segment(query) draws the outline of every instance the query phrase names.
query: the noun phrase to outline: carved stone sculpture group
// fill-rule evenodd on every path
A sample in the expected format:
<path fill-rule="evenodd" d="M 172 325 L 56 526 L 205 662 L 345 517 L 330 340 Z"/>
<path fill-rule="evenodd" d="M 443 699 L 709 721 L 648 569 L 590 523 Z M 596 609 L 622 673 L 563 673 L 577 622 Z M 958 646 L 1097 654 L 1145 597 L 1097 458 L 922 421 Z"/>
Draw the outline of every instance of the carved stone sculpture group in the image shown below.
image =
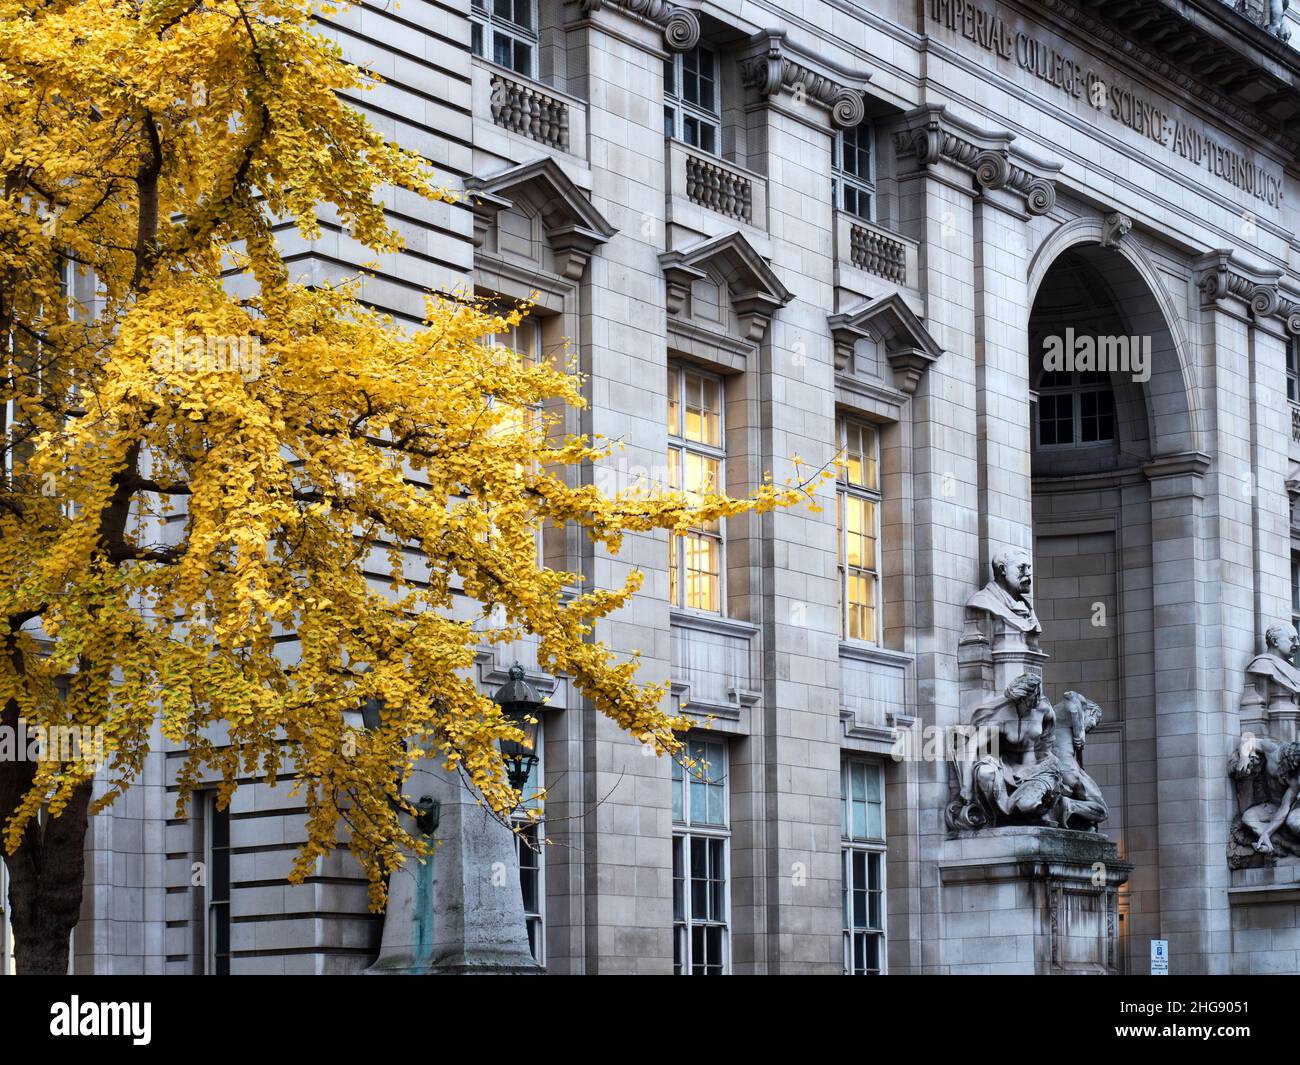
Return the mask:
<path fill-rule="evenodd" d="M 1300 712 L 1300 670 L 1293 664 L 1300 642 L 1292 625 L 1280 622 L 1267 628 L 1264 653 L 1254 657 L 1246 667 L 1247 681 L 1241 702 L 1242 733 L 1236 750 L 1230 755 L 1228 769 L 1236 790 L 1237 812 L 1229 836 L 1228 857 L 1231 868 L 1273 864 L 1281 858 L 1300 855 L 1300 808 L 1295 804 L 1300 794 L 1300 742 L 1296 738 L 1296 725 Z"/>
<path fill-rule="evenodd" d="M 1038 647 L 1042 628 L 1032 603 L 1033 567 L 1027 552 L 1010 547 L 992 557 L 993 579 L 969 599 L 960 657 L 968 719 L 951 747 L 953 794 L 946 810 L 947 825 L 956 832 L 1006 825 L 1025 825 L 1093 831 L 1108 818 L 1108 806 L 1100 788 L 1083 766 L 1087 737 L 1102 719 L 1101 706 L 1078 692 L 1068 691 L 1054 705 L 1045 694 L 1040 664 L 1048 656 Z M 1295 665 L 1300 639 L 1293 625 L 1279 621 L 1266 629 L 1264 651 L 1248 661 L 1240 706 L 1241 736 L 1227 763 L 1236 798 L 1236 813 L 1229 832 L 1228 861 L 1232 869 L 1300 859 L 1300 669 Z"/>
<path fill-rule="evenodd" d="M 976 704 L 964 733 L 965 745 L 953 762 L 958 789 L 946 812 L 949 826 L 957 831 L 1006 824 L 1029 824 L 1096 831 L 1096 826 L 1108 817 L 1108 807 L 1098 785 L 1082 766 L 1087 735 L 1099 722 L 1103 713 L 1097 703 L 1071 690 L 1054 706 L 1044 694 L 1042 677 L 1033 664 L 1045 657 L 1037 645 L 1042 629 L 1032 604 L 1032 562 L 1025 551 L 1013 548 L 999 552 L 992 560 L 993 580 L 968 600 L 968 634 L 963 643 L 987 648 L 987 657 L 1003 669 L 1018 663 L 1028 668 Z"/>

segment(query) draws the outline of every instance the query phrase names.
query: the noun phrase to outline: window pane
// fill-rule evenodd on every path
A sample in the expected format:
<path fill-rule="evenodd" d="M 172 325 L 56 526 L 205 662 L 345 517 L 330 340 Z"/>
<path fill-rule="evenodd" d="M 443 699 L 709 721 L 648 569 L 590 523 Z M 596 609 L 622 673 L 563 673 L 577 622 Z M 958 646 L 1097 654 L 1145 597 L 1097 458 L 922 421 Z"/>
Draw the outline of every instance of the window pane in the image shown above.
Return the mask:
<path fill-rule="evenodd" d="M 708 798 L 707 819 L 709 824 L 720 825 L 725 824 L 726 819 L 724 805 L 724 789 L 722 785 L 714 784 L 708 788 Z"/>
<path fill-rule="evenodd" d="M 714 537 L 691 533 L 681 537 L 684 547 L 686 584 L 685 591 L 685 606 L 692 609 L 716 612 L 720 610 L 719 578 L 719 543 Z"/>
<path fill-rule="evenodd" d="M 493 32 L 493 61 L 499 65 L 513 69 L 512 52 L 513 39 L 503 34 Z"/>
<path fill-rule="evenodd" d="M 1069 444 L 1073 442 L 1073 396 L 1069 394 L 1046 394 L 1039 397 L 1039 430 L 1040 442 L 1045 445 Z"/>
<path fill-rule="evenodd" d="M 881 770 L 879 766 L 873 764 L 859 763 L 864 779 L 864 796 L 869 802 L 878 803 L 882 801 L 882 791 Z"/>
<path fill-rule="evenodd" d="M 862 939 L 864 947 L 863 966 L 863 973 L 878 973 L 881 967 L 880 962 L 880 953 L 881 937 L 877 935 L 863 935 Z"/>
<path fill-rule="evenodd" d="M 668 375 L 668 408 L 667 429 L 669 434 L 673 436 L 679 435 L 681 431 L 680 420 L 681 415 L 680 404 L 680 393 L 681 373 L 675 368 L 670 368 Z"/>
<path fill-rule="evenodd" d="M 532 73 L 532 46 L 519 41 L 513 41 L 513 60 L 512 69 L 519 73 L 529 77 Z"/>
<path fill-rule="evenodd" d="M 691 853 L 691 905 L 690 918 L 697 919 L 707 919 L 709 898 L 707 840 L 693 837 L 690 841 Z"/>
<path fill-rule="evenodd" d="M 679 557 L 682 549 L 679 535 L 670 532 L 669 539 L 669 576 L 670 582 L 669 597 L 670 603 L 677 607 L 681 605 L 680 595 L 681 591 L 680 568 Z"/>
<path fill-rule="evenodd" d="M 672 817 L 674 822 L 684 822 L 683 798 L 684 782 L 684 770 L 680 763 L 674 759 L 672 766 Z"/>
<path fill-rule="evenodd" d="M 1110 390 L 1086 392 L 1080 394 L 1080 442 L 1096 442 L 1114 439 L 1114 418 L 1113 395 Z"/>
<path fill-rule="evenodd" d="M 716 447 L 721 445 L 721 382 L 715 379 L 687 372 L 683 378 L 684 423 L 682 433 L 685 439 Z"/>
<path fill-rule="evenodd" d="M 847 470 L 846 479 L 849 484 L 873 490 L 878 489 L 878 473 L 876 457 L 877 443 L 877 434 L 874 428 L 853 422 L 845 423 L 843 437 L 845 453 L 844 460 Z"/>
<path fill-rule="evenodd" d="M 705 940 L 708 961 L 705 973 L 709 977 L 720 977 L 723 973 L 723 928 L 719 924 L 706 929 Z"/>
<path fill-rule="evenodd" d="M 678 920 L 686 920 L 685 905 L 685 876 L 683 851 L 684 841 L 682 837 L 673 837 L 673 878 L 674 918 Z"/>

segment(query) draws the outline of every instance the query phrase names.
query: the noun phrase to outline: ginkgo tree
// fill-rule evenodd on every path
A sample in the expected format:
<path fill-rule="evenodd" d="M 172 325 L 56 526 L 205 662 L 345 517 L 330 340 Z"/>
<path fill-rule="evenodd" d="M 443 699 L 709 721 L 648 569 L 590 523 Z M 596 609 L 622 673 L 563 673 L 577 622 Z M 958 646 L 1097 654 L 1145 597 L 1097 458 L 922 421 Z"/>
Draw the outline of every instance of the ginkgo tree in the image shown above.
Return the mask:
<path fill-rule="evenodd" d="M 568 676 L 589 704 L 664 753 L 676 751 L 682 722 L 663 712 L 664 685 L 639 680 L 634 657 L 618 657 L 591 637 L 597 622 L 625 604 L 640 580 L 602 590 L 542 564 L 537 530 L 574 523 L 611 552 L 628 532 L 688 528 L 743 512 L 812 501 L 818 473 L 734 499 L 715 492 L 600 492 L 571 471 L 603 459 L 606 444 L 565 435 L 553 409 L 583 404 L 582 381 L 564 366 L 529 363 L 485 339 L 508 330 L 524 311 L 431 294 L 422 328 L 401 328 L 360 300 L 357 280 L 310 286 L 293 277 L 277 246 L 277 226 L 315 237 L 322 204 L 376 254 L 399 247 L 379 200 L 388 185 L 446 201 L 419 157 L 384 141 L 342 96 L 373 83 L 320 34 L 308 0 L 0 0 L 0 361 L 0 706 L 8 729 L 71 726 L 99 730 L 104 757 L 0 761 L 0 816 L 19 971 L 66 972 L 68 941 L 80 907 L 87 818 L 112 803 L 141 772 L 154 728 L 185 751 L 177 776 L 182 813 L 195 786 L 217 778 L 224 803 L 242 776 L 284 781 L 302 795 L 310 832 L 292 873 L 303 878 L 344 832 L 382 907 L 386 873 L 425 844 L 402 830 L 403 782 L 421 755 L 455 768 L 496 812 L 515 806 L 497 743 L 522 736 L 470 679 L 476 647 L 533 634 L 541 668 Z M 377 728 L 354 729 L 352 711 L 373 700 L 384 708 Z"/>

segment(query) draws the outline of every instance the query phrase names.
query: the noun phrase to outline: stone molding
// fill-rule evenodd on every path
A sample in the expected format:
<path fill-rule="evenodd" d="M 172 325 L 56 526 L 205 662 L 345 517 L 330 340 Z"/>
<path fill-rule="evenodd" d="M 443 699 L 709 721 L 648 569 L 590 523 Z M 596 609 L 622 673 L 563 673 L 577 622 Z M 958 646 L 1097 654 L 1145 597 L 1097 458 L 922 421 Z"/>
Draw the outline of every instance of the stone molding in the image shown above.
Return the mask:
<path fill-rule="evenodd" d="M 665 252 L 659 257 L 667 285 L 667 310 L 670 316 L 677 316 L 687 309 L 692 284 L 706 276 L 705 266 L 712 266 L 725 280 L 738 321 L 741 338 L 751 343 L 760 343 L 766 336 L 771 317 L 793 298 L 766 261 L 738 230 L 701 241 L 684 249 Z"/>
<path fill-rule="evenodd" d="M 511 207 L 516 199 L 525 198 L 538 209 L 561 276 L 574 281 L 581 279 L 590 258 L 597 247 L 610 239 L 616 231 L 552 158 L 544 157 L 531 162 L 512 167 L 485 178 L 474 176 L 465 179 L 465 187 L 470 196 L 474 215 L 474 245 L 481 248 L 500 211 Z"/>
<path fill-rule="evenodd" d="M 1061 168 L 1059 164 L 1046 164 L 1017 153 L 1014 158 L 1010 145 L 1015 138 L 1013 133 L 981 131 L 954 117 L 941 105 L 927 105 L 911 111 L 904 117 L 902 126 L 894 132 L 894 147 L 899 158 L 913 158 L 924 168 L 945 160 L 972 173 L 976 185 L 987 190 L 1007 189 L 1024 197 L 1026 208 L 1031 215 L 1045 215 L 1056 203 L 1055 175 Z"/>
<path fill-rule="evenodd" d="M 1280 288 L 1281 272 L 1277 270 L 1254 270 L 1240 263 L 1229 249 L 1219 249 L 1201 257 L 1195 265 L 1199 275 L 1197 285 L 1202 294 L 1203 305 L 1215 304 L 1234 297 L 1246 303 L 1255 317 L 1280 319 L 1290 336 L 1300 335 L 1300 304 L 1282 294 Z"/>
<path fill-rule="evenodd" d="M 698 44 L 701 34 L 700 22 L 696 13 L 663 0 L 580 0 L 580 9 L 585 16 L 606 7 L 621 10 L 627 14 L 643 19 L 661 28 L 666 46 L 670 51 L 681 52 L 689 51 Z"/>
<path fill-rule="evenodd" d="M 1139 34 L 1126 33 L 1098 13 L 1102 10 L 1091 0 L 1042 0 L 1044 8 L 1080 28 L 1105 47 L 1128 58 L 1152 74 L 1168 80 L 1193 98 L 1238 121 L 1256 133 L 1272 137 L 1293 154 L 1300 149 L 1300 140 L 1279 122 L 1262 115 L 1241 97 L 1232 94 L 1215 82 L 1222 70 L 1228 73 L 1249 67 L 1252 60 L 1244 53 L 1235 53 L 1223 46 L 1200 63 L 1198 73 L 1191 73 L 1158 49 L 1148 46 Z M 1189 33 L 1200 33 L 1189 20 L 1187 27 Z M 1288 86 L 1279 91 L 1294 94 L 1295 89 Z"/>
<path fill-rule="evenodd" d="M 866 114 L 862 87 L 872 76 L 867 72 L 855 73 L 815 58 L 788 41 L 785 30 L 764 30 L 751 39 L 750 49 L 740 54 L 739 63 L 743 85 L 756 88 L 765 100 L 787 91 L 798 99 L 812 101 L 829 109 L 832 122 L 837 128 L 850 128 L 862 123 Z"/>
<path fill-rule="evenodd" d="M 834 360 L 837 371 L 843 372 L 849 369 L 856 341 L 869 336 L 878 342 L 892 371 L 895 386 L 907 395 L 914 394 L 922 376 L 944 351 L 900 295 L 896 292 L 885 297 L 868 300 L 851 311 L 828 316 L 828 322 L 835 349 Z"/>

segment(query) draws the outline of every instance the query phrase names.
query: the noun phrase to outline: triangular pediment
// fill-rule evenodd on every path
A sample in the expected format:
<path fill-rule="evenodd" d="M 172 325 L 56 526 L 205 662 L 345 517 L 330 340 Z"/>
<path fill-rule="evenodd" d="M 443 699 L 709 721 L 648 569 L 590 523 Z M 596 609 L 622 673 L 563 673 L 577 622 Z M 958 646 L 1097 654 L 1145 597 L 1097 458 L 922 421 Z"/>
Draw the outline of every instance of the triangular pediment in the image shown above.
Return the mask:
<path fill-rule="evenodd" d="M 944 351 L 898 292 L 866 301 L 850 311 L 830 316 L 828 321 L 835 343 L 837 369 L 848 369 L 856 341 L 869 337 L 877 343 L 890 364 L 897 387 L 909 394 L 914 392 L 922 374 Z"/>
<path fill-rule="evenodd" d="M 542 158 L 515 166 L 486 177 L 472 176 L 464 181 L 475 212 L 476 245 L 482 246 L 486 232 L 494 223 L 500 211 L 514 206 L 540 216 L 544 230 L 555 254 L 558 272 L 572 280 L 580 278 L 594 249 L 611 238 L 616 230 L 593 205 L 585 192 L 578 187 L 551 157 Z"/>
<path fill-rule="evenodd" d="M 671 315 L 680 314 L 685 307 L 691 286 L 696 281 L 712 275 L 725 282 L 744 339 L 756 343 L 763 339 L 772 315 L 793 298 L 766 260 L 739 231 L 733 231 L 661 254 L 660 260 L 668 287 L 668 310 Z"/>

